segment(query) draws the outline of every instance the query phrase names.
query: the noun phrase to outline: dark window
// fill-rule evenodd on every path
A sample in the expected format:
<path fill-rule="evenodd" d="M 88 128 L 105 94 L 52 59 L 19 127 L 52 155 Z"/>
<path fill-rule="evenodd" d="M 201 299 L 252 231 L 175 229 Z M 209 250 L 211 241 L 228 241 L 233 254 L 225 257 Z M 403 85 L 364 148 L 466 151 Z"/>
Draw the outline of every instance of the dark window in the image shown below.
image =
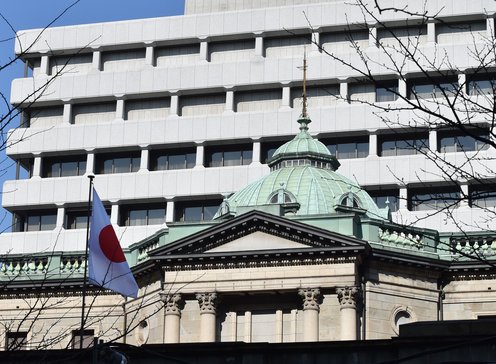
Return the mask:
<path fill-rule="evenodd" d="M 437 187 L 417 189 L 413 189 L 409 190 L 409 208 L 411 211 L 434 210 L 439 210 L 450 207 L 455 207 L 460 200 L 460 190 L 455 186 L 448 186 L 444 187 Z"/>
<path fill-rule="evenodd" d="M 367 190 L 367 191 L 374 201 L 379 208 L 384 208 L 387 206 L 389 206 L 390 211 L 393 212 L 397 211 L 399 208 L 399 189 L 382 189 L 380 190 Z"/>
<path fill-rule="evenodd" d="M 467 83 L 467 91 L 469 95 L 492 95 L 496 94 L 495 89 L 496 91 L 496 74 L 477 74 L 475 75 L 469 75 Z"/>
<path fill-rule="evenodd" d="M 438 131 L 438 151 L 443 152 L 463 152 L 487 149 L 489 148 L 489 144 L 484 143 L 484 142 L 477 139 L 473 136 L 467 134 L 461 130 L 448 130 L 444 131 Z M 470 130 L 469 132 L 474 135 L 478 135 L 482 138 L 489 139 L 489 131 L 479 130 Z"/>
<path fill-rule="evenodd" d="M 28 158 L 24 159 L 21 159 L 17 161 L 18 165 L 16 168 L 16 178 L 19 179 L 27 178 L 31 178 L 33 174 L 34 160 L 33 158 Z"/>
<path fill-rule="evenodd" d="M 150 169 L 154 171 L 157 170 L 169 170 L 184 169 L 193 168 L 196 163 L 196 152 L 194 148 L 189 149 L 179 150 L 162 150 L 152 151 L 150 157 Z"/>
<path fill-rule="evenodd" d="M 432 82 L 428 80 L 412 80 L 409 85 L 409 98 L 412 99 L 420 98 L 421 99 L 436 98 L 440 98 L 444 96 L 445 93 L 447 97 L 454 96 L 458 88 L 458 83 L 456 78 L 450 77 L 446 77 L 446 78 L 435 80 Z"/>
<path fill-rule="evenodd" d="M 402 134 L 400 133 L 396 134 L 382 135 L 378 137 L 379 145 L 379 156 L 394 156 L 418 154 L 429 149 L 428 131 L 422 133 Z"/>
<path fill-rule="evenodd" d="M 25 350 L 27 347 L 27 338 L 28 332 L 17 331 L 15 332 L 7 332 L 6 334 L 5 351 L 20 350 Z"/>
<path fill-rule="evenodd" d="M 121 152 L 123 153 L 97 155 L 96 160 L 96 173 L 101 174 L 126 173 L 132 172 L 136 172 L 140 169 L 141 152 Z"/>
<path fill-rule="evenodd" d="M 397 100 L 398 96 L 398 81 L 395 82 L 387 83 L 376 85 L 376 102 L 384 102 L 393 101 Z"/>
<path fill-rule="evenodd" d="M 368 156 L 369 150 L 369 141 L 367 136 L 361 136 L 359 137 L 354 137 L 334 139 L 325 139 L 321 140 L 327 147 L 332 155 L 334 155 L 338 159 L 344 159 L 363 158 Z"/>
<path fill-rule="evenodd" d="M 66 213 L 65 221 L 64 225 L 65 229 L 86 229 L 87 225 L 88 218 L 88 214 L 86 210 L 68 210 Z"/>
<path fill-rule="evenodd" d="M 43 159 L 43 166 L 42 177 L 55 177 L 78 176 L 83 175 L 86 171 L 86 156 L 72 156 L 74 157 L 56 158 L 47 158 Z"/>
<path fill-rule="evenodd" d="M 123 226 L 132 226 L 153 225 L 157 225 L 165 223 L 166 209 L 165 203 L 162 204 L 131 205 L 125 206 L 125 205 L 120 207 L 121 209 L 120 214 L 121 218 L 120 225 Z"/>
<path fill-rule="evenodd" d="M 83 330 L 82 341 L 82 348 L 88 348 L 93 346 L 94 342 L 94 330 L 90 329 L 85 329 L 87 330 Z M 72 349 L 77 349 L 81 348 L 81 331 L 79 330 L 73 330 L 72 333 L 72 338 L 71 342 L 72 346 Z"/>
<path fill-rule="evenodd" d="M 274 153 L 279 147 L 285 143 L 284 141 L 280 141 L 278 142 L 266 142 L 262 143 L 261 148 L 261 162 L 265 164 L 267 163 L 267 161 L 271 159 Z"/>
<path fill-rule="evenodd" d="M 56 224 L 57 213 L 56 210 L 45 210 L 43 211 L 39 211 L 25 212 L 21 214 L 17 213 L 14 214 L 14 231 L 18 232 L 23 231 L 41 231 L 52 230 L 55 228 Z"/>
<path fill-rule="evenodd" d="M 208 200 L 204 201 L 182 201 L 176 202 L 175 207 L 175 221 L 203 221 L 212 220 L 220 205 L 222 201 L 218 200 Z"/>
<path fill-rule="evenodd" d="M 253 148 L 251 144 L 245 144 L 247 145 L 232 146 L 216 147 L 208 148 L 206 151 L 206 159 L 209 167 L 236 166 L 243 165 L 247 165 L 251 164 L 252 160 L 252 148 Z"/>
<path fill-rule="evenodd" d="M 490 207 L 496 207 L 496 184 L 483 184 L 479 185 L 474 185 L 470 186 L 469 192 L 470 200 L 470 206 L 475 207 L 479 207 L 483 208 Z"/>

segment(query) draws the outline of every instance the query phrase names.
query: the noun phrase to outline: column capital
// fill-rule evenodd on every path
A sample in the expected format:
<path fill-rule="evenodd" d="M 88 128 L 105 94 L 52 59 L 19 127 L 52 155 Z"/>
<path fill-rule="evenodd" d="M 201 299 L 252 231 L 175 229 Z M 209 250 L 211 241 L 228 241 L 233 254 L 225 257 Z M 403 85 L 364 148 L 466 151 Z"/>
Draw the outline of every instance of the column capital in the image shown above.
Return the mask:
<path fill-rule="evenodd" d="M 302 297 L 303 301 L 303 310 L 319 310 L 319 306 L 322 300 L 322 296 L 319 288 L 308 288 L 304 289 L 300 289 L 298 290 L 298 294 Z"/>
<path fill-rule="evenodd" d="M 340 309 L 349 308 L 351 308 L 355 309 L 359 293 L 359 289 L 356 287 L 350 287 L 346 287 L 337 289 L 338 298 L 340 305 Z"/>
<path fill-rule="evenodd" d="M 161 301 L 164 302 L 165 310 L 165 314 L 168 315 L 176 315 L 181 316 L 181 312 L 184 307 L 184 301 L 182 298 L 181 294 L 177 293 L 175 294 L 171 294 L 163 292 L 159 293 Z"/>
<path fill-rule="evenodd" d="M 200 314 L 207 313 L 211 313 L 215 315 L 218 302 L 218 297 L 217 293 L 213 292 L 211 293 L 198 293 L 196 294 L 196 298 L 198 301 L 200 308 Z"/>

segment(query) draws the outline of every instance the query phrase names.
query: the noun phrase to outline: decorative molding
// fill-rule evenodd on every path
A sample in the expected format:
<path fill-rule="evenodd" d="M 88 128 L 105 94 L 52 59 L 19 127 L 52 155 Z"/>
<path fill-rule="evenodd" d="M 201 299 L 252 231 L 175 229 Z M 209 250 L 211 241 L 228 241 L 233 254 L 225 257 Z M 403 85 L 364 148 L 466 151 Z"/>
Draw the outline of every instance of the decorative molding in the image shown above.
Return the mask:
<path fill-rule="evenodd" d="M 303 310 L 315 310 L 319 311 L 320 307 L 320 303 L 322 302 L 322 296 L 319 288 L 308 288 L 304 289 L 300 289 L 298 290 L 298 294 L 302 297 L 303 301 Z"/>
<path fill-rule="evenodd" d="M 214 293 L 200 293 L 196 294 L 196 298 L 198 301 L 200 309 L 200 314 L 209 313 L 214 314 L 216 313 L 216 309 L 218 302 L 218 298 L 217 293 L 213 292 Z"/>
<path fill-rule="evenodd" d="M 181 316 L 181 312 L 184 307 L 185 302 L 182 298 L 181 294 L 177 293 L 175 294 L 171 294 L 164 292 L 160 292 L 159 294 L 161 299 L 163 303 L 164 302 L 165 311 L 165 315 L 176 315 Z"/>
<path fill-rule="evenodd" d="M 350 308 L 355 309 L 356 309 L 357 300 L 359 295 L 359 289 L 356 287 L 345 287 L 343 288 L 338 288 L 337 290 L 338 298 L 340 305 L 340 309 Z"/>

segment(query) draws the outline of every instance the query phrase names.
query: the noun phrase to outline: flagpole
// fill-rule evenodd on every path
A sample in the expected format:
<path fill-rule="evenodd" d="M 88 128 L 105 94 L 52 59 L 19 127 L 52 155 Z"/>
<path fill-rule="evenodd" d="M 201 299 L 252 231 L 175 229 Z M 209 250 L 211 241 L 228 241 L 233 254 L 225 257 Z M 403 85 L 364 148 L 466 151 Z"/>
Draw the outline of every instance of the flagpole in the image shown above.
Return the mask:
<path fill-rule="evenodd" d="M 82 294 L 81 316 L 80 337 L 80 349 L 84 348 L 83 347 L 84 326 L 85 322 L 85 303 L 87 287 L 87 281 L 88 259 L 88 250 L 89 234 L 91 210 L 91 198 L 92 194 L 93 184 L 94 175 L 88 175 L 89 181 L 90 179 L 89 186 L 88 198 L 87 211 L 87 217 L 86 240 L 84 258 L 83 257 L 84 267 L 83 285 Z"/>

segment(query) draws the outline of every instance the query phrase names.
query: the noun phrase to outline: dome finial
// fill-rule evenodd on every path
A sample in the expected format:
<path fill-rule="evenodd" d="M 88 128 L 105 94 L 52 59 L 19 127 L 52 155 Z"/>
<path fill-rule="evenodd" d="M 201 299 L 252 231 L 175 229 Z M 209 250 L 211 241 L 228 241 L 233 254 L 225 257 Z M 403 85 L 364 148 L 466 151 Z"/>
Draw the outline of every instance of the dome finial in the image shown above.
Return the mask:
<path fill-rule="evenodd" d="M 300 123 L 300 130 L 303 131 L 307 131 L 308 129 L 308 125 L 311 121 L 308 116 L 307 107 L 307 92 L 306 85 L 307 77 L 306 73 L 307 69 L 306 48 L 305 46 L 304 51 L 303 66 L 298 68 L 302 69 L 303 73 L 303 81 L 302 104 L 302 112 L 299 119 L 298 118 L 298 123 Z"/>

